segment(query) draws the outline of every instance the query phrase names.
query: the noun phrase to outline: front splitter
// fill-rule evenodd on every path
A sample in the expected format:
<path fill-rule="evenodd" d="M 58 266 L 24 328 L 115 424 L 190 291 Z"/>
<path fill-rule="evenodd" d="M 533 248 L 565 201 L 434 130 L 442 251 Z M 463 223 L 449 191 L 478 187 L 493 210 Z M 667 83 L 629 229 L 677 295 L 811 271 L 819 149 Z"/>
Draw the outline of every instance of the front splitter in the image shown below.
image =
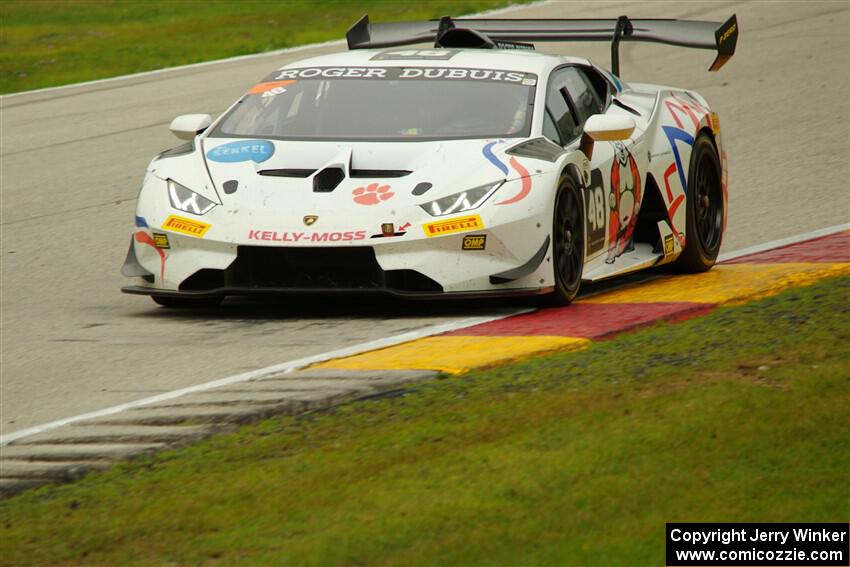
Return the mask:
<path fill-rule="evenodd" d="M 542 295 L 554 291 L 554 287 L 532 288 L 523 288 L 504 290 L 445 292 L 414 292 L 382 288 L 319 288 L 227 287 L 198 291 L 187 291 L 159 289 L 142 286 L 124 286 L 121 291 L 128 294 L 180 298 L 206 298 L 230 296 L 353 296 L 388 296 L 416 300 L 452 300 L 486 298 L 516 297 Z"/>

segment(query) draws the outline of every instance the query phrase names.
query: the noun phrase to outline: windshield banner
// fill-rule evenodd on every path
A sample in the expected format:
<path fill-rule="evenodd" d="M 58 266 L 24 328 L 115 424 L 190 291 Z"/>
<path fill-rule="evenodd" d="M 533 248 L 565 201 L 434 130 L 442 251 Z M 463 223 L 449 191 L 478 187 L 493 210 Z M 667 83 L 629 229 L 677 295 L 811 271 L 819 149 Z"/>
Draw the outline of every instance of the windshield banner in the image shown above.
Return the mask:
<path fill-rule="evenodd" d="M 276 71 L 264 79 L 263 83 L 292 80 L 327 79 L 366 79 L 391 81 L 400 80 L 445 80 L 499 82 L 520 84 L 528 86 L 536 86 L 536 74 L 517 71 L 469 68 L 444 67 L 308 67 L 310 68 L 286 69 Z"/>

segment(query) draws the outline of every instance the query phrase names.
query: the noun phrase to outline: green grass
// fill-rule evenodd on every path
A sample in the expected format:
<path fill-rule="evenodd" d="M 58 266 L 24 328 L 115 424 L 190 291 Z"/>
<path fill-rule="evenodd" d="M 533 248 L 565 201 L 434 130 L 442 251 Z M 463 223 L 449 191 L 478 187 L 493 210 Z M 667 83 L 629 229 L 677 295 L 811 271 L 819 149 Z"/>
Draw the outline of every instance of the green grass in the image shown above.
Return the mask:
<path fill-rule="evenodd" d="M 42 488 L 0 503 L 0 562 L 11 565 L 62 564 L 535 565 L 663 565 L 665 521 L 844 521 L 850 508 L 848 421 L 850 414 L 850 278 L 844 276 L 746 305 L 720 309 L 706 317 L 677 324 L 664 324 L 595 344 L 587 350 L 544 357 L 491 370 L 412 386 L 407 396 L 351 404 L 330 412 L 292 418 L 279 417 L 193 446 L 89 476 L 74 485 Z"/>
<path fill-rule="evenodd" d="M 16 92 L 114 76 L 342 38 L 349 26 L 367 11 L 374 22 L 433 18 L 445 15 L 458 16 L 529 0 L 242 0 L 3 0 L 0 4 L 0 93 Z"/>

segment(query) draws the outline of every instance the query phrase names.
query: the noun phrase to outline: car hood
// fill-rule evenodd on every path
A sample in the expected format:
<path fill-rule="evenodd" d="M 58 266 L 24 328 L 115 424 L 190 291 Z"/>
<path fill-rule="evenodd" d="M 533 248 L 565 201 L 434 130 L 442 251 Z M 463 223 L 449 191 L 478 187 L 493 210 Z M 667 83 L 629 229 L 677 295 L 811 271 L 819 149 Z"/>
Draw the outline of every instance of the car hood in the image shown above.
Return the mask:
<path fill-rule="evenodd" d="M 517 178 L 522 175 L 504 152 L 519 140 L 468 140 L 417 142 L 311 142 L 246 139 L 208 138 L 203 140 L 203 151 L 210 176 L 223 204 L 234 203 L 269 205 L 285 203 L 288 208 L 304 208 L 313 211 L 331 210 L 338 213 L 346 210 L 363 211 L 364 207 L 416 205 L 438 198 L 500 180 Z"/>

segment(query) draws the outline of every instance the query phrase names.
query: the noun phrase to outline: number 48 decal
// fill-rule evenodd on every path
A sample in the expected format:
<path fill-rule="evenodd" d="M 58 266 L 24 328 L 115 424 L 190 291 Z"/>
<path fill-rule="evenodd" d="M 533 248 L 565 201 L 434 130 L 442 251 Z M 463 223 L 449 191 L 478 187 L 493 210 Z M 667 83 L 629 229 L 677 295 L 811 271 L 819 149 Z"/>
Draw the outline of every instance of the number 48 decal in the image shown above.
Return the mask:
<path fill-rule="evenodd" d="M 608 210 L 605 206 L 603 191 L 603 187 L 591 187 L 588 193 L 587 212 L 588 226 L 593 230 L 605 229 L 605 214 Z"/>
<path fill-rule="evenodd" d="M 604 249 L 606 230 L 606 225 L 608 217 L 608 209 L 606 204 L 602 174 L 599 169 L 594 169 L 591 173 L 591 180 L 589 186 L 585 190 L 587 234 L 587 256 Z"/>

